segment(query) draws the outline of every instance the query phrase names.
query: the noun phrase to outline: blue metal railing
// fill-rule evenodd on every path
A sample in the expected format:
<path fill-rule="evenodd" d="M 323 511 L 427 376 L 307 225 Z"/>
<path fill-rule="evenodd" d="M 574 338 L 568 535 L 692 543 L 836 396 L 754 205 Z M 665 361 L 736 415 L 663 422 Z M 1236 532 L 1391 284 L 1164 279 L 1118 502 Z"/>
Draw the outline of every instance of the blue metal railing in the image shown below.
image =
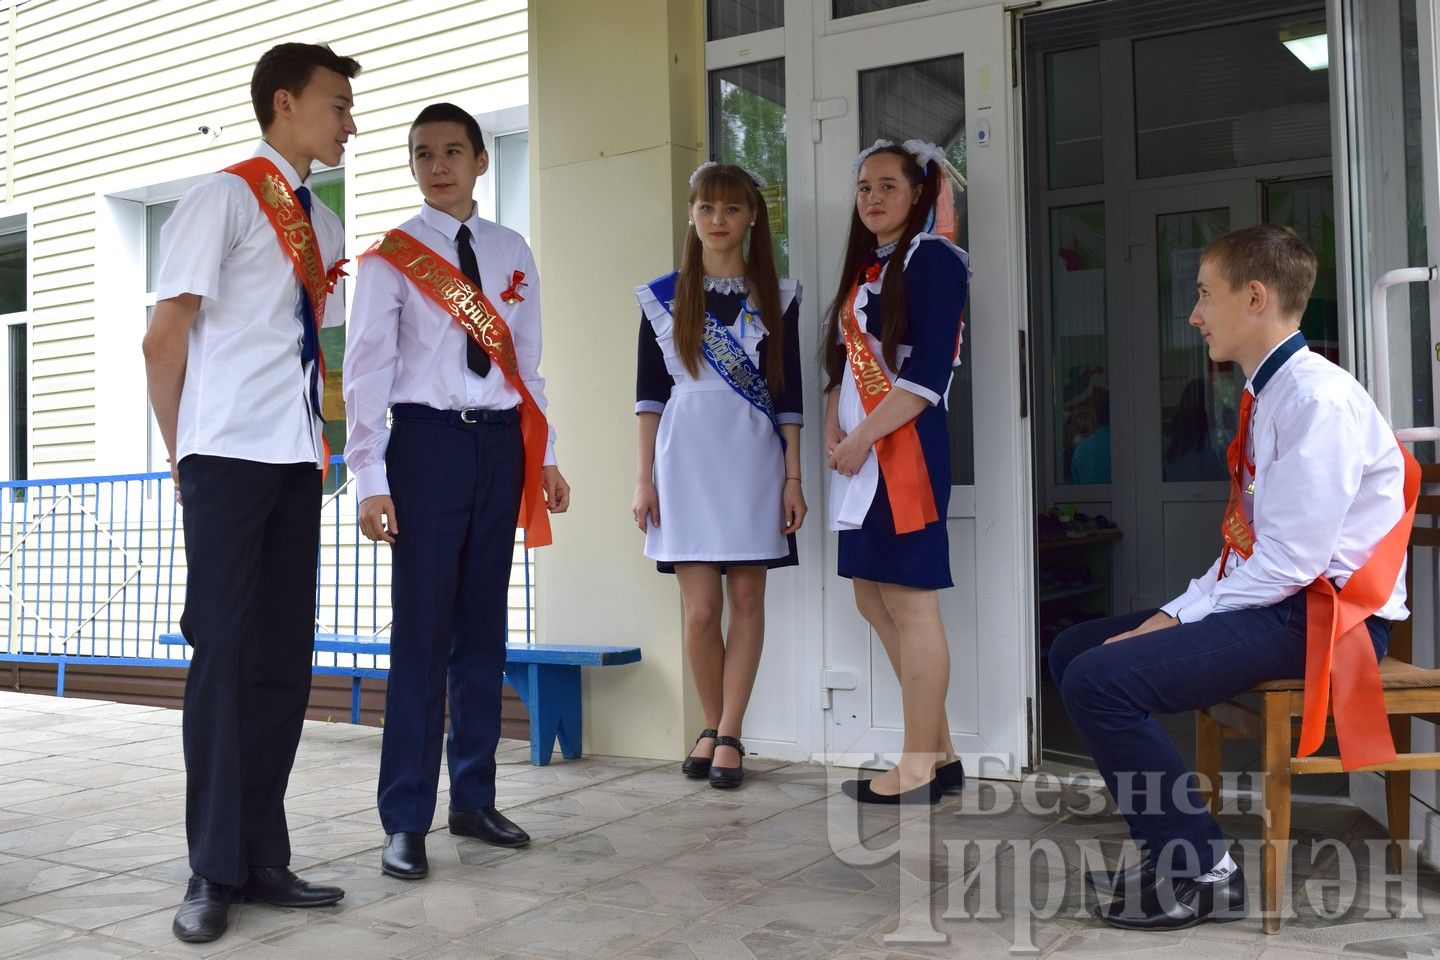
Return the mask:
<path fill-rule="evenodd" d="M 159 641 L 162 635 L 176 633 L 183 605 L 185 565 L 181 512 L 168 471 L 104 476 L 0 482 L 0 661 L 54 664 L 57 668 L 56 693 L 63 696 L 66 665 L 184 666 L 189 648 Z M 370 637 L 387 635 L 390 624 L 390 553 L 361 536 L 355 522 L 355 502 L 341 456 L 331 460 L 335 489 L 322 500 L 320 553 L 317 559 L 316 632 Z M 530 552 L 517 544 L 511 587 L 522 586 L 521 603 L 511 608 L 511 640 L 533 641 Z M 316 653 L 316 667 L 383 672 L 386 658 L 362 653 Z"/>

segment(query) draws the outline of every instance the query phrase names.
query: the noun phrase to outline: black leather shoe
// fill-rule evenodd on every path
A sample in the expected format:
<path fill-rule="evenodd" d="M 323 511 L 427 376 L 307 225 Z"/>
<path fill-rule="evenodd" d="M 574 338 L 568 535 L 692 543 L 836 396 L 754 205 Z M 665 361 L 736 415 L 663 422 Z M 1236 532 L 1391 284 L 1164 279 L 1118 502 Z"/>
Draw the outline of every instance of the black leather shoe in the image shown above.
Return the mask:
<path fill-rule="evenodd" d="M 1108 871 L 1086 871 L 1085 881 L 1089 887 L 1102 896 L 1124 898 L 1130 890 L 1139 890 L 1153 883 L 1156 874 L 1154 864 L 1148 855 L 1142 855 L 1142 859 L 1124 870 Z"/>
<path fill-rule="evenodd" d="M 943 789 L 937 777 L 922 785 L 897 794 L 881 794 L 874 791 L 869 780 L 847 780 L 842 783 L 842 792 L 861 803 L 887 805 L 927 803 L 933 805 L 939 802 L 943 794 Z"/>
<path fill-rule="evenodd" d="M 1205 922 L 1229 922 L 1246 918 L 1246 897 L 1243 875 L 1238 866 L 1227 878 L 1213 882 L 1202 882 L 1193 878 L 1171 878 L 1157 877 L 1151 883 L 1127 896 L 1095 909 L 1094 916 L 1115 927 L 1140 930 L 1179 930 Z"/>
<path fill-rule="evenodd" d="M 712 763 L 712 758 L 688 756 L 682 764 L 682 772 L 688 777 L 700 779 L 707 777 Z M 718 735 L 716 729 L 706 728 L 700 732 L 696 739 L 696 744 L 703 739 L 715 739 Z"/>
<path fill-rule="evenodd" d="M 183 942 L 198 943 L 214 941 L 225 933 L 228 925 L 228 911 L 233 899 L 234 888 L 227 885 L 216 883 L 198 875 L 191 875 L 185 897 L 173 920 L 172 931 L 175 937 Z"/>
<path fill-rule="evenodd" d="M 338 887 L 313 885 L 299 878 L 286 867 L 251 868 L 246 881 L 240 890 L 237 899 L 244 901 L 252 901 L 283 907 L 303 908 L 329 906 L 335 904 L 344 897 L 344 891 Z"/>
<path fill-rule="evenodd" d="M 382 873 L 403 880 L 421 879 L 428 875 L 428 861 L 425 848 L 425 834 L 420 832 L 399 832 L 387 835 L 382 853 Z"/>
<path fill-rule="evenodd" d="M 711 763 L 708 773 L 708 779 L 711 786 L 718 789 L 731 789 L 739 786 L 744 779 L 743 758 L 745 752 L 743 744 L 738 738 L 730 736 L 716 736 L 716 748 L 723 746 L 734 748 L 741 758 L 740 764 L 735 767 L 721 767 Z"/>
<path fill-rule="evenodd" d="M 493 845 L 504 847 L 521 847 L 530 843 L 531 838 L 524 830 L 504 816 L 494 806 L 467 811 L 451 811 L 449 815 L 449 829 L 452 834 L 477 838 Z"/>
<path fill-rule="evenodd" d="M 965 784 L 965 776 L 962 762 L 959 758 L 947 764 L 937 767 L 935 771 L 936 780 L 941 784 L 942 794 L 947 795 L 955 795 L 962 792 Z"/>

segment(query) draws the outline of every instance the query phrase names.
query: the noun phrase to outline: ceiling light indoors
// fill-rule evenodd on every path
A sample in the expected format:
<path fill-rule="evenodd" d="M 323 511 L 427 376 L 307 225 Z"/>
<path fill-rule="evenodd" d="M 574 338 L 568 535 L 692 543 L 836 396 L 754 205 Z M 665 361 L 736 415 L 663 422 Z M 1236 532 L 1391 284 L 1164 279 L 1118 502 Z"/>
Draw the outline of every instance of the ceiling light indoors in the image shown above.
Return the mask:
<path fill-rule="evenodd" d="M 1281 41 L 1285 47 L 1311 71 L 1328 70 L 1329 62 L 1329 53 L 1328 36 L 1323 30 L 1319 33 L 1305 36 L 1286 37 L 1282 32 Z"/>

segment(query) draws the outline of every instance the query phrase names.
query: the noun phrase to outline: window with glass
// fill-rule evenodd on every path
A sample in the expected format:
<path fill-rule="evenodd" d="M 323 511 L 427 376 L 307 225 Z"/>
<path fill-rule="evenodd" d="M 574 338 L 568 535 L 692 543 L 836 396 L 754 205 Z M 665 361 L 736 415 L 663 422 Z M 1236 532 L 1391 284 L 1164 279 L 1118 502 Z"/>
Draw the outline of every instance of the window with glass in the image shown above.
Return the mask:
<path fill-rule="evenodd" d="M 939 145 L 961 176 L 968 176 L 966 125 L 966 101 L 963 54 L 949 56 L 862 71 L 859 76 L 860 149 L 883 137 L 898 143 L 915 137 Z M 952 481 L 957 486 L 974 484 L 973 380 L 970 340 L 967 336 L 961 346 L 960 365 L 953 374 L 947 414 L 951 439 Z M 968 247 L 968 211 L 966 194 L 945 178 L 934 231 Z"/>
<path fill-rule="evenodd" d="M 924 0 L 832 0 L 832 18 L 837 20 L 849 17 L 898 8 L 924 2 Z"/>
<path fill-rule="evenodd" d="M 1196 285 L 1203 248 L 1232 228 L 1229 208 L 1217 208 L 1165 214 L 1157 217 L 1156 228 L 1160 341 L 1160 365 L 1163 480 L 1169 482 L 1226 480 L 1225 452 L 1237 426 L 1239 405 L 1245 377 L 1238 364 L 1211 362 L 1206 345 L 1189 322 L 1197 300 Z"/>
<path fill-rule="evenodd" d="M 755 33 L 784 26 L 784 0 L 710 0 L 706 5 L 706 40 L 713 41 Z"/>
<path fill-rule="evenodd" d="M 1291 227 L 1315 252 L 1317 259 L 1317 276 L 1314 289 L 1302 319 L 1302 331 L 1310 349 L 1322 354 L 1335 363 L 1340 364 L 1339 299 L 1333 182 L 1329 176 L 1296 180 L 1264 183 L 1265 222 Z"/>
<path fill-rule="evenodd" d="M 1072 50 L 1050 53 L 1045 56 L 1045 111 L 1047 156 L 1050 189 L 1059 189 L 1103 183 L 1102 98 L 1100 88 L 1100 47 L 1091 46 Z"/>
<path fill-rule="evenodd" d="M 529 135 L 527 130 L 495 137 L 493 143 L 496 166 L 496 221 L 520 233 L 528 242 L 531 234 L 530 199 Z"/>
<path fill-rule="evenodd" d="M 28 234 L 24 217 L 18 217 L 0 223 L 0 279 L 0 321 L 6 325 L 9 375 L 8 428 L 9 480 L 28 480 L 29 445 L 28 420 L 29 377 L 28 354 Z"/>
<path fill-rule="evenodd" d="M 1400 4 L 1400 59 L 1402 88 L 1406 206 L 1406 243 L 1409 265 L 1432 264 L 1428 249 L 1426 216 L 1427 200 L 1424 194 L 1424 171 L 1422 109 L 1416 0 L 1403 0 Z M 1434 408 L 1429 290 L 1425 284 L 1410 284 L 1407 291 L 1410 322 L 1411 357 L 1410 424 L 1428 425 L 1437 423 Z M 1416 446 L 1416 455 L 1427 462 L 1435 462 L 1435 445 L 1427 443 Z"/>
<path fill-rule="evenodd" d="M 1111 482 L 1108 320 L 1106 310 L 1106 223 L 1103 203 L 1054 209 L 1050 217 L 1050 273 L 1051 365 L 1053 407 L 1050 412 L 1055 483 L 1071 484 L 1103 484 Z"/>
<path fill-rule="evenodd" d="M 1226 169 L 1272 162 L 1328 157 L 1331 151 L 1328 62 L 1307 56 L 1318 39 L 1318 50 L 1327 50 L 1323 8 L 1311 13 L 1264 19 L 1139 40 L 1133 44 L 1133 79 L 1136 125 L 1137 176 L 1147 178 Z M 1203 91 L 1197 90 L 1197 78 L 1204 78 Z"/>
<path fill-rule="evenodd" d="M 786 120 L 784 59 L 776 59 L 746 65 L 709 71 L 710 137 L 712 156 L 717 162 L 738 164 L 754 172 L 768 184 L 762 191 L 771 228 L 778 270 L 781 276 L 788 275 L 789 263 L 788 254 Z"/>

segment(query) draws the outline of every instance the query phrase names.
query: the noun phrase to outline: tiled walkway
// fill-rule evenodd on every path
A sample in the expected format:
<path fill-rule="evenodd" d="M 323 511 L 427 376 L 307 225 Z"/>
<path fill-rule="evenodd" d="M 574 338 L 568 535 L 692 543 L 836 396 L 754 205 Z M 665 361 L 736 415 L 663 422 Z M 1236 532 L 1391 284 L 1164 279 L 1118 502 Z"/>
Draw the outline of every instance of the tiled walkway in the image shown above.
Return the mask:
<path fill-rule="evenodd" d="M 231 911 L 231 933 L 213 944 L 191 947 L 173 941 L 168 928 L 186 876 L 182 768 L 177 711 L 0 692 L 0 958 L 218 957 L 368 960 L 372 958 L 779 958 L 783 960 L 1033 956 L 1287 960 L 1307 956 L 1429 956 L 1440 943 L 1440 879 L 1425 872 L 1409 890 L 1411 919 L 1365 918 L 1371 902 L 1369 846 L 1381 830 L 1356 808 L 1330 804 L 1297 806 L 1296 915 L 1276 937 L 1264 937 L 1257 918 L 1170 935 L 1119 933 L 1089 921 L 1076 873 L 1083 842 L 1115 854 L 1125 833 L 1114 813 L 1087 814 L 1094 794 L 1078 786 L 971 784 L 964 795 L 901 821 L 894 810 L 857 811 L 819 766 L 749 762 L 750 779 L 740 791 L 723 793 L 681 777 L 674 763 L 599 757 L 532 768 L 524 743 L 502 748 L 500 804 L 536 838 L 527 851 L 503 851 L 437 831 L 430 836 L 431 878 L 415 884 L 384 878 L 377 869 L 381 834 L 373 803 L 380 731 L 343 724 L 308 723 L 288 795 L 295 866 L 311 879 L 340 883 L 348 893 L 340 907 L 306 912 L 245 904 Z M 1233 814 L 1224 824 L 1237 837 L 1254 837 L 1257 817 Z M 1344 887 L 1334 879 L 1354 864 L 1357 881 Z M 1338 920 L 1325 920 L 1315 912 L 1348 906 Z"/>

